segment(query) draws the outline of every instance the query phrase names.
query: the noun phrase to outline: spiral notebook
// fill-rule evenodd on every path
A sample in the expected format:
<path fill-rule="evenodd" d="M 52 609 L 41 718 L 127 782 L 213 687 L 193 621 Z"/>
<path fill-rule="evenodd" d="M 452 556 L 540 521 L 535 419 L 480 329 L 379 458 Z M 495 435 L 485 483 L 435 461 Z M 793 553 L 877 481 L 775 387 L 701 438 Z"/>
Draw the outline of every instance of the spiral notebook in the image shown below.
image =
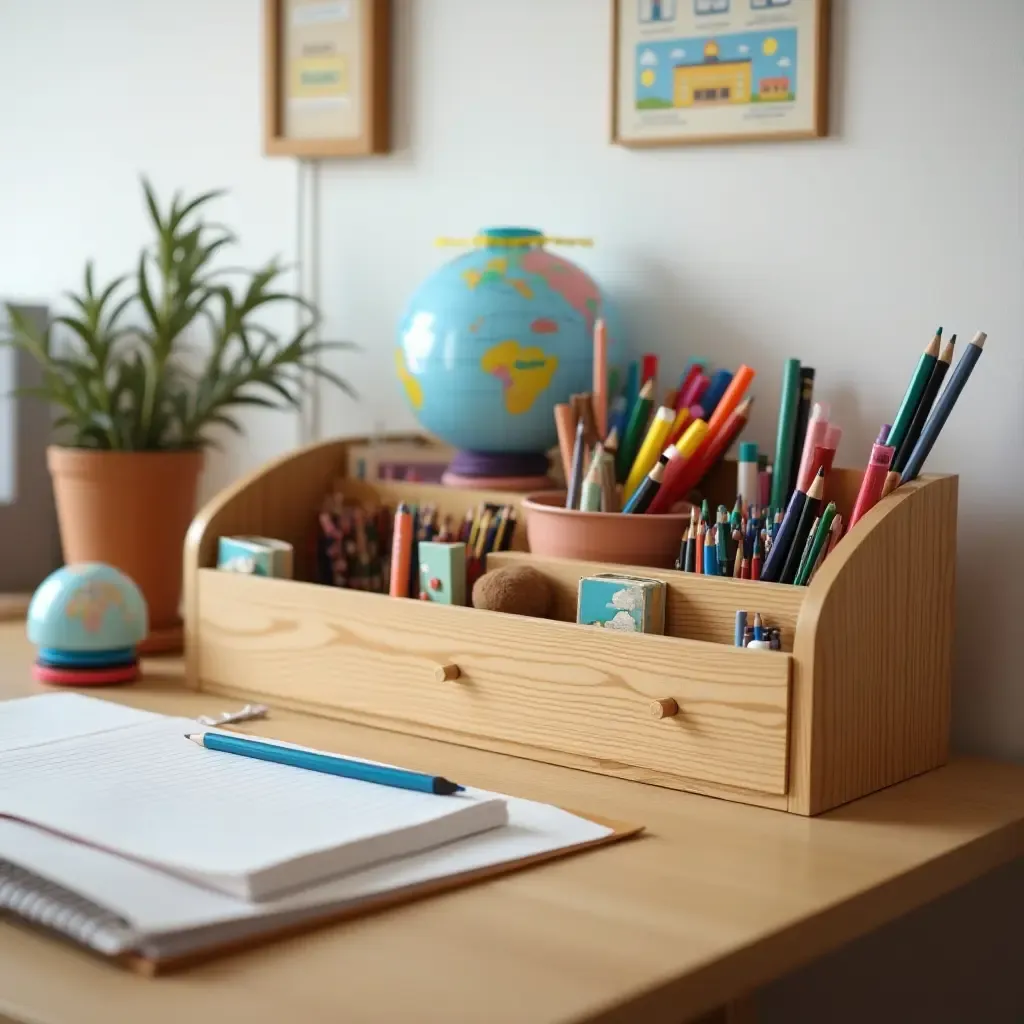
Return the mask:
<path fill-rule="evenodd" d="M 209 753 L 182 738 L 194 721 L 152 715 L 76 695 L 59 694 L 0 704 L 0 910 L 63 936 L 98 953 L 155 971 L 323 922 L 363 913 L 640 831 L 584 818 L 550 806 L 468 788 L 460 809 L 450 809 L 456 798 L 437 798 L 228 756 L 229 766 L 210 776 L 208 767 L 225 759 L 202 759 L 200 775 L 177 759 L 181 750 Z M 300 853 L 326 837 L 332 842 L 333 868 Z M 330 820 L 344 817 L 344 806 L 361 822 L 357 833 Z M 410 807 L 405 796 L 422 797 L 441 812 Z M 324 797 L 320 782 L 360 787 L 353 794 L 341 787 Z M 152 769 L 136 763 L 143 749 L 150 753 Z M 264 768 L 283 769 L 270 784 Z M 268 866 L 286 872 L 259 878 Z"/>

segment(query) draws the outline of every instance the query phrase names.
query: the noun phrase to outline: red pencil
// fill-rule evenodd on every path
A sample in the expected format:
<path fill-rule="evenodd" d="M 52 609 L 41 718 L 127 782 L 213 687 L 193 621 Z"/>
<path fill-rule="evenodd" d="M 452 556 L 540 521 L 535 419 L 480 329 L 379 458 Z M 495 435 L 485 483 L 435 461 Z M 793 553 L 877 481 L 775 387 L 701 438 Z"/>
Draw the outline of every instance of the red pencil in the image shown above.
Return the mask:
<path fill-rule="evenodd" d="M 658 493 L 648 510 L 650 514 L 669 511 L 676 502 L 684 499 L 688 493 L 718 461 L 728 449 L 747 423 L 753 399 L 749 398 L 740 403 L 723 425 L 716 436 L 707 435 L 704 442 L 685 464 L 685 468 L 679 469 L 670 481 L 666 476 Z"/>
<path fill-rule="evenodd" d="M 649 380 L 657 381 L 659 359 L 657 355 L 652 353 L 647 353 L 642 358 L 641 386 Z"/>

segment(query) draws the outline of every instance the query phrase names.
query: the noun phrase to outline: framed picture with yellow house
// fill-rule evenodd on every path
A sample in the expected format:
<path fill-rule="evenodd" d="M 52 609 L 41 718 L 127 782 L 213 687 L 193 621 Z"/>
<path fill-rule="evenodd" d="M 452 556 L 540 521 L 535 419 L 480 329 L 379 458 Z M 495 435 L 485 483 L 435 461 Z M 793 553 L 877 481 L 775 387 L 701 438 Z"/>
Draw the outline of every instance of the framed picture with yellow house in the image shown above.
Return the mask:
<path fill-rule="evenodd" d="M 309 158 L 359 156 L 389 151 L 390 0 L 264 0 L 264 151 L 269 154 Z"/>
<path fill-rule="evenodd" d="M 829 19 L 828 0 L 613 0 L 612 141 L 623 146 L 638 147 L 703 143 L 814 138 L 828 134 L 828 75 Z"/>

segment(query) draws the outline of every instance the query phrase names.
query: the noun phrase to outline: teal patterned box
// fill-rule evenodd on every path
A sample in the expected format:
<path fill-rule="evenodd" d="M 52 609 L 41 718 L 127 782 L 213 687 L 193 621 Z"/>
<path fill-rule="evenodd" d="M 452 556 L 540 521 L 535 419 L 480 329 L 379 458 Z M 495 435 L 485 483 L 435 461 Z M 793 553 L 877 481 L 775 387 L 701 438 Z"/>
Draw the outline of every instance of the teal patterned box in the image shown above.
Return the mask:
<path fill-rule="evenodd" d="M 217 567 L 222 570 L 254 575 L 291 579 L 293 575 L 293 549 L 291 544 L 271 538 L 252 536 L 221 536 L 218 542 L 218 558 Z"/>
<path fill-rule="evenodd" d="M 663 634 L 665 627 L 666 585 L 660 580 L 616 574 L 602 574 L 583 578 L 579 582 L 577 613 L 577 623 L 626 632 L 637 632 Z"/>

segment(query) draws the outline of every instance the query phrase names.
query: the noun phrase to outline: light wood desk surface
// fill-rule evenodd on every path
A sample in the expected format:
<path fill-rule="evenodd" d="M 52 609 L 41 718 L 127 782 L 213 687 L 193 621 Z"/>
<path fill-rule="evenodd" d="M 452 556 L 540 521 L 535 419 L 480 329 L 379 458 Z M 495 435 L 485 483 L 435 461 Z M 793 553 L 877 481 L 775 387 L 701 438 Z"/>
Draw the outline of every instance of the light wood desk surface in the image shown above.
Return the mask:
<path fill-rule="evenodd" d="M 964 760 L 813 820 L 508 757 L 277 712 L 250 731 L 445 773 L 466 782 L 648 826 L 646 836 L 156 980 L 139 978 L 13 923 L 0 922 L 0 1017 L 26 1024 L 170 1024 L 197 1019 L 231 1019 L 253 1024 L 360 1024 L 367 1021 L 526 1022 L 658 1022 L 681 1024 L 915 908 L 1024 853 L 1024 768 Z M 161 712 L 190 715 L 227 709 L 231 702 L 180 691 L 177 662 L 152 662 L 146 681 L 130 688 L 102 690 L 103 697 Z M 0 625 L 0 700 L 37 691 L 27 672 L 31 654 L 20 624 Z"/>

